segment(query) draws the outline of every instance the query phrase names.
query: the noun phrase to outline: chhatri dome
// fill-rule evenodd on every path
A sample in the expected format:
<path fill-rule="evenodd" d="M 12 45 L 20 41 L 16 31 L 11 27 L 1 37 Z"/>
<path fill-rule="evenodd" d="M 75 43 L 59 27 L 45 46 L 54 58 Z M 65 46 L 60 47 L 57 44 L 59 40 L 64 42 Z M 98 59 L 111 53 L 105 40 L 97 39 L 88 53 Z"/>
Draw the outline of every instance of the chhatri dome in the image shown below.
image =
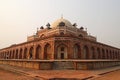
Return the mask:
<path fill-rule="evenodd" d="M 53 28 L 58 27 L 62 26 L 60 25 L 68 27 L 73 27 L 70 21 L 67 20 L 62 17 L 59 19 L 58 19 L 52 23 L 51 27 Z"/>

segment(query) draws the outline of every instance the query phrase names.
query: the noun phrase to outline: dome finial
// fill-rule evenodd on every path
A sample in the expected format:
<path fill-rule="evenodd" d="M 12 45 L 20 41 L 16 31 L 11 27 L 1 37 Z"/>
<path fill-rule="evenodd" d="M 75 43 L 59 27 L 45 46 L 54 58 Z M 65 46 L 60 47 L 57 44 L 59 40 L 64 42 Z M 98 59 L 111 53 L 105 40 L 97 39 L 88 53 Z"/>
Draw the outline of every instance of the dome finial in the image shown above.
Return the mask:
<path fill-rule="evenodd" d="M 61 14 L 61 19 L 63 19 L 63 14 Z"/>

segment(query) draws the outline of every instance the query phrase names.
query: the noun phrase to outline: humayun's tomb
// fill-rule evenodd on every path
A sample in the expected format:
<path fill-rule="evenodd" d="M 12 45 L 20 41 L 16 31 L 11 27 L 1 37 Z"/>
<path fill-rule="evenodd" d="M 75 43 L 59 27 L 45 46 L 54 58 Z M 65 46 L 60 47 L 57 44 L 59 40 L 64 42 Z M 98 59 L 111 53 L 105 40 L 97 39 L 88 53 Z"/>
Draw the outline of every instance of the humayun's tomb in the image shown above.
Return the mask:
<path fill-rule="evenodd" d="M 64 69 L 73 69 L 77 70 L 82 69 L 97 69 L 110 67 L 115 66 L 119 66 L 120 64 L 120 49 L 115 47 L 98 42 L 97 41 L 96 37 L 92 36 L 87 33 L 87 30 L 84 29 L 84 27 L 78 27 L 76 23 L 72 24 L 67 20 L 62 17 L 61 18 L 52 23 L 53 24 L 48 23 L 45 27 L 43 26 L 41 26 L 39 30 L 38 28 L 37 31 L 35 35 L 29 36 L 27 37 L 27 41 L 19 44 L 15 44 L 5 48 L 1 49 L 0 50 L 0 64 L 5 64 L 27 68 L 39 69 L 44 70 Z"/>

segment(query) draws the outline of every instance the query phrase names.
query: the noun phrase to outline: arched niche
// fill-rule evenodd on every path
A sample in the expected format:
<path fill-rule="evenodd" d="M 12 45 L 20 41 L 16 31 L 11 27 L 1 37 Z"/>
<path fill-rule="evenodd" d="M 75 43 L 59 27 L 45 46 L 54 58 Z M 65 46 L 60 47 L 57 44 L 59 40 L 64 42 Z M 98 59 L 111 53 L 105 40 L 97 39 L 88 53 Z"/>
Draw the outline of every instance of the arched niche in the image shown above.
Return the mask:
<path fill-rule="evenodd" d="M 33 59 L 33 47 L 31 47 L 29 51 L 29 59 Z"/>
<path fill-rule="evenodd" d="M 75 44 L 73 48 L 73 57 L 74 59 L 78 59 L 80 55 L 80 45 L 76 44 Z"/>
<path fill-rule="evenodd" d="M 40 54 L 42 54 L 41 50 L 41 46 L 39 44 L 36 48 L 36 53 L 35 58 L 38 59 L 42 59 L 42 55 Z"/>
<path fill-rule="evenodd" d="M 51 45 L 48 43 L 47 43 L 44 48 L 44 59 L 51 59 L 52 55 L 51 49 Z"/>
<path fill-rule="evenodd" d="M 95 59 L 96 58 L 95 51 L 94 47 L 91 47 L 91 51 L 92 59 Z"/>
<path fill-rule="evenodd" d="M 22 54 L 23 50 L 21 49 L 20 48 L 19 59 L 22 59 Z"/>
<path fill-rule="evenodd" d="M 90 57 L 88 47 L 86 44 L 83 48 L 83 55 L 82 53 L 83 59 L 89 59 L 89 55 Z"/>
<path fill-rule="evenodd" d="M 16 49 L 15 59 L 18 59 L 18 49 Z"/>
<path fill-rule="evenodd" d="M 27 59 L 27 47 L 26 49 L 25 47 L 24 52 L 23 58 L 26 59 Z"/>
<path fill-rule="evenodd" d="M 102 49 L 102 59 L 105 59 L 105 51 L 106 50 Z"/>
<path fill-rule="evenodd" d="M 97 48 L 97 53 L 98 59 L 101 59 L 100 48 Z"/>

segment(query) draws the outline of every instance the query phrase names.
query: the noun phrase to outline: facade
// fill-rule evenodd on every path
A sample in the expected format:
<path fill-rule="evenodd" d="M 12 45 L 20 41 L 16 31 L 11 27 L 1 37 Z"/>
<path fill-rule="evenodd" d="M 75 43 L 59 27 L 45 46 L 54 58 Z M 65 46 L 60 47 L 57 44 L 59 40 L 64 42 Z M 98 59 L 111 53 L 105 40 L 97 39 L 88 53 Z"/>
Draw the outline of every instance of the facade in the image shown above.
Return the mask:
<path fill-rule="evenodd" d="M 87 30 L 86 30 L 82 27 L 78 28 L 76 23 L 72 24 L 67 20 L 63 18 L 61 18 L 50 24 L 48 22 L 45 29 L 42 25 L 39 30 L 38 28 L 36 34 L 31 36 L 27 37 L 27 41 L 19 44 L 15 44 L 11 46 L 6 48 L 0 49 L 0 59 L 5 60 L 3 59 L 7 59 L 11 60 L 13 59 L 20 60 L 120 60 L 120 49 L 98 42 L 97 41 L 96 37 L 89 35 L 88 36 Z"/>

